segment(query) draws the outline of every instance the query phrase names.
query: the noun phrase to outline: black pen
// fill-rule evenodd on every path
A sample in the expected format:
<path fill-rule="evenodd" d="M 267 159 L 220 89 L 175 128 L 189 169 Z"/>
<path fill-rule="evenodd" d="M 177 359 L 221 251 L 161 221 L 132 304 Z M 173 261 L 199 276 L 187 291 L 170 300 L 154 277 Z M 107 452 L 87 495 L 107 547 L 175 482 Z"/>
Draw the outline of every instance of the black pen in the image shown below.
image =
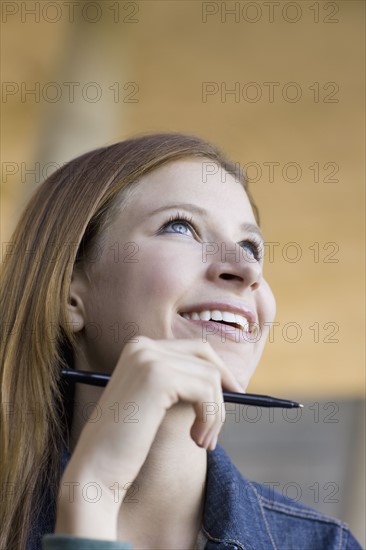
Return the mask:
<path fill-rule="evenodd" d="M 270 396 L 245 393 L 245 394 L 233 392 L 223 391 L 224 402 L 263 407 L 299 408 L 303 408 L 303 405 L 289 400 L 275 398 Z M 62 369 L 62 376 L 70 381 L 103 387 L 107 385 L 111 376 L 103 373 L 81 371 L 68 369 Z"/>

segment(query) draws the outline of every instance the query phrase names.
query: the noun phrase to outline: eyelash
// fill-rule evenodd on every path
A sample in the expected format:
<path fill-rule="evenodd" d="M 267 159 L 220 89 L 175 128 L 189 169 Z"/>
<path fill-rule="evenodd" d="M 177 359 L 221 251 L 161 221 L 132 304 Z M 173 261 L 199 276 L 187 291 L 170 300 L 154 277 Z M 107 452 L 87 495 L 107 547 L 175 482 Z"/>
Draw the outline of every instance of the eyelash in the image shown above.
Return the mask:
<path fill-rule="evenodd" d="M 160 230 L 164 230 L 166 227 L 174 222 L 183 222 L 191 227 L 194 233 L 199 236 L 199 232 L 197 231 L 193 222 L 193 217 L 191 216 L 189 217 L 183 213 L 176 212 L 176 214 L 171 216 L 164 224 Z M 256 261 L 260 261 L 262 257 L 261 252 L 262 252 L 261 243 L 257 242 L 254 240 L 246 239 L 248 240 L 243 241 L 240 243 L 248 243 L 252 248 L 254 257 Z"/>
<path fill-rule="evenodd" d="M 256 242 L 255 240 L 251 240 L 250 239 L 246 240 L 241 242 L 243 242 L 250 243 L 248 244 L 252 247 L 253 253 L 253 255 L 256 261 L 260 262 L 262 259 L 262 247 L 261 242 Z"/>
<path fill-rule="evenodd" d="M 164 224 L 163 228 L 173 223 L 174 222 L 184 222 L 189 225 L 190 225 L 192 230 L 197 234 L 199 234 L 198 233 L 193 223 L 193 217 L 191 216 L 189 217 L 183 213 L 181 213 L 177 212 L 176 214 L 171 216 L 168 221 Z"/>

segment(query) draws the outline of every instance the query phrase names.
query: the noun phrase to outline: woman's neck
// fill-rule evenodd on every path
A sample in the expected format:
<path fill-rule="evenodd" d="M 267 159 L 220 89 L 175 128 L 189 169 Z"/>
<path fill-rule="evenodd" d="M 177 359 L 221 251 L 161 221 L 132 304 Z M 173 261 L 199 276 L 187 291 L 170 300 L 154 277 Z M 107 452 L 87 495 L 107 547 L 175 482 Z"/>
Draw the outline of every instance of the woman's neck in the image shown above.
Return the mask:
<path fill-rule="evenodd" d="M 147 550 L 160 549 L 172 550 L 193 549 L 201 526 L 203 513 L 207 466 L 207 452 L 196 445 L 190 437 L 190 428 L 194 420 L 193 409 L 190 405 L 179 403 L 168 411 L 159 429 L 149 454 L 134 483 L 125 498 L 120 510 L 118 525 L 118 539 L 130 542 L 134 548 L 143 548 Z"/>

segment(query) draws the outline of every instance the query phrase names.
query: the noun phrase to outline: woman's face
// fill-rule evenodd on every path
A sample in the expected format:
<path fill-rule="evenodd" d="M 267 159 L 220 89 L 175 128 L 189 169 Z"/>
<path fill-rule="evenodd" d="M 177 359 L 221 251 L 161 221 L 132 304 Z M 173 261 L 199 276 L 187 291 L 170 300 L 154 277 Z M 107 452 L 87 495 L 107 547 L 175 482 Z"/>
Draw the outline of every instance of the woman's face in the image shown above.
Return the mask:
<path fill-rule="evenodd" d="M 261 356 L 270 325 L 275 315 L 275 302 L 271 289 L 263 277 L 263 259 L 256 259 L 255 243 L 260 243 L 260 238 L 255 232 L 258 228 L 247 196 L 241 184 L 221 167 L 207 160 L 188 159 L 168 164 L 141 178 L 127 204 L 107 230 L 97 260 L 86 264 L 90 282 L 83 287 L 82 296 L 85 311 L 84 330 L 79 335 L 90 370 L 112 372 L 125 343 L 141 334 L 156 339 L 178 339 L 197 338 L 209 343 L 231 370 L 242 385 L 246 386 Z M 217 311 L 241 315 L 242 319 L 224 316 L 228 322 L 238 321 L 244 326 L 249 319 L 251 331 L 220 322 L 200 320 L 202 311 Z M 168 221 L 178 214 L 192 221 Z M 211 175 L 205 176 L 208 165 Z M 243 226 L 251 223 L 253 228 Z M 260 251 L 263 256 L 263 242 Z"/>

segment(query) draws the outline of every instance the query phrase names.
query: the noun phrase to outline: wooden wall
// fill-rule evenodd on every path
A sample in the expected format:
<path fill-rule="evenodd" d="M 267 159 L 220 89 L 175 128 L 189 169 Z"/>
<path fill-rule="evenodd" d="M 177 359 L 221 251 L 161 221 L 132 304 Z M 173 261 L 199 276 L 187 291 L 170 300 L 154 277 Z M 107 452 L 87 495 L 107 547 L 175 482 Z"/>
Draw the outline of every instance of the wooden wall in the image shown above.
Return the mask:
<path fill-rule="evenodd" d="M 152 1 L 114 2 L 106 0 L 99 2 L 16 2 L 2 2 L 2 137 L 1 242 L 8 242 L 22 208 L 39 182 L 57 165 L 91 148 L 139 134 L 156 131 L 183 131 L 197 134 L 220 145 L 231 157 L 246 167 L 252 180 L 252 190 L 260 208 L 263 232 L 274 253 L 267 261 L 265 271 L 277 298 L 277 316 L 273 342 L 269 343 L 249 390 L 283 396 L 362 397 L 364 390 L 364 63 L 364 37 L 365 3 L 355 0 L 331 2 L 244 2 Z"/>

